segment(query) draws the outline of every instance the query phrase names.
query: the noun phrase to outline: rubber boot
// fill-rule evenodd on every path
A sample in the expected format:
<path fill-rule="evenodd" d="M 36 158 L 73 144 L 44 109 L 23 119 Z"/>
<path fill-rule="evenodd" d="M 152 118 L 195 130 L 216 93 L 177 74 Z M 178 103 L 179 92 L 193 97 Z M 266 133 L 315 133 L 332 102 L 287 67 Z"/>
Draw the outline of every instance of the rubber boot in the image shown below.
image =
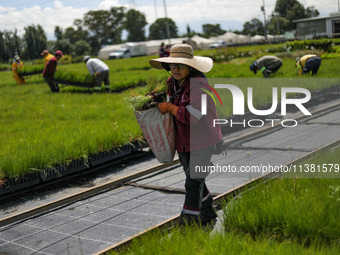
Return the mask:
<path fill-rule="evenodd" d="M 196 215 L 187 214 L 182 211 L 180 216 L 179 219 L 179 226 L 188 226 L 196 224 L 199 224 L 199 217 Z"/>
<path fill-rule="evenodd" d="M 202 206 L 200 212 L 200 219 L 202 226 L 204 226 L 211 223 L 215 223 L 218 216 L 213 206 L 213 200 L 211 196 L 208 199 L 202 202 Z"/>

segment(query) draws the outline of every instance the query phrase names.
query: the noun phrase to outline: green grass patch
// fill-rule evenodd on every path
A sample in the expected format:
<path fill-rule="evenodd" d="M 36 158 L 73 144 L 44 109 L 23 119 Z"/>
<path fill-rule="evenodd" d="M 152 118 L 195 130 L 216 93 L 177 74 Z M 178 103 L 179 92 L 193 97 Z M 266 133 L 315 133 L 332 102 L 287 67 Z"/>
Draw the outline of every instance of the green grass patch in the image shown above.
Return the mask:
<path fill-rule="evenodd" d="M 296 241 L 288 241 L 277 242 L 269 237 L 258 237 L 256 240 L 246 233 L 246 235 L 229 232 L 221 234 L 214 234 L 196 227 L 193 227 L 182 230 L 176 229 L 170 232 L 162 232 L 158 230 L 149 233 L 139 240 L 134 240 L 131 247 L 120 252 L 116 252 L 112 251 L 107 253 L 113 255 L 117 254 L 152 255 L 156 254 L 163 255 L 184 255 L 188 254 L 207 255 L 215 254 L 246 255 L 253 254 L 274 255 L 272 254 L 281 255 L 293 254 L 308 255 L 331 255 L 339 253 L 339 248 L 337 247 L 311 245 L 310 247 L 304 247 Z"/>
<path fill-rule="evenodd" d="M 338 219 L 340 208 L 340 178 L 281 178 L 270 181 L 242 194 L 238 199 L 234 200 L 228 204 L 225 210 L 224 224 L 227 232 L 234 231 L 249 234 L 254 237 L 263 235 L 267 235 L 276 240 L 295 240 L 304 245 L 336 245 L 339 249 L 340 239 L 340 222 Z M 316 157 L 303 163 L 310 165 L 335 164 L 339 164 L 338 157 L 340 152 L 340 148 L 335 150 L 319 153 Z M 340 173 L 338 168 L 337 177 Z"/>

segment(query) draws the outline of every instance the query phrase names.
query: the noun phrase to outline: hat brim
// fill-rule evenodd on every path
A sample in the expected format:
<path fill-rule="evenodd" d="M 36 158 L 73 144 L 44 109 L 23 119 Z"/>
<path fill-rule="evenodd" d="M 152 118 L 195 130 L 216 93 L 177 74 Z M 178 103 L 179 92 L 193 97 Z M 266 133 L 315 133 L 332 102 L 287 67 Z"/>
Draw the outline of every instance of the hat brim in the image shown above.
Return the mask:
<path fill-rule="evenodd" d="M 149 63 L 151 66 L 157 69 L 164 69 L 162 65 L 162 63 L 168 63 L 185 64 L 200 71 L 204 73 L 208 72 L 212 69 L 213 65 L 213 61 L 211 58 L 207 57 L 200 57 L 196 56 L 192 58 L 188 58 L 168 57 L 164 57 L 150 60 Z"/>

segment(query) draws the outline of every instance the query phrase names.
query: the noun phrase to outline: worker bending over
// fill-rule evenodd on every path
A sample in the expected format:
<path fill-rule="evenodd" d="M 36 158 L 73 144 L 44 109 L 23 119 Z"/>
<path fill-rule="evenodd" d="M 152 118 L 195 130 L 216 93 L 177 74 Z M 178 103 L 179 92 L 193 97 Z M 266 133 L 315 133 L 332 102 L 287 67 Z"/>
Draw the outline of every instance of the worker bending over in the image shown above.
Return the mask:
<path fill-rule="evenodd" d="M 296 66 L 298 69 L 298 73 L 301 77 L 302 74 L 308 74 L 312 71 L 312 75 L 317 74 L 318 70 L 321 65 L 321 59 L 319 56 L 315 55 L 304 55 L 302 58 L 298 57 L 296 60 Z"/>
<path fill-rule="evenodd" d="M 274 73 L 279 70 L 279 69 L 282 65 L 282 60 L 279 58 L 275 56 L 264 56 L 255 61 L 250 65 L 250 70 L 254 72 L 255 75 L 259 69 L 260 72 L 262 72 L 263 76 L 267 78 L 272 73 Z"/>
<path fill-rule="evenodd" d="M 109 68 L 104 62 L 97 58 L 90 58 L 90 56 L 86 56 L 82 59 L 86 65 L 86 66 L 93 78 L 94 89 L 97 90 L 101 90 L 102 83 L 104 82 L 105 86 L 105 90 L 109 92 L 110 90 L 109 69 Z"/>

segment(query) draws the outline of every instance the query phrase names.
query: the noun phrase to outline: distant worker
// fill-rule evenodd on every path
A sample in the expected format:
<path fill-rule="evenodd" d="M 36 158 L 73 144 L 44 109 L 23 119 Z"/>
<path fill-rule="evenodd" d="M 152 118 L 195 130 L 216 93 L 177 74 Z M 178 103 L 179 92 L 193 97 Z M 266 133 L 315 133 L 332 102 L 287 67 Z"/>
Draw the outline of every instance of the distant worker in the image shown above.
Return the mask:
<path fill-rule="evenodd" d="M 279 70 L 279 69 L 282 65 L 282 60 L 279 58 L 275 56 L 264 56 L 255 61 L 250 66 L 250 70 L 254 72 L 255 75 L 259 69 L 260 72 L 262 72 L 263 76 L 267 78 L 272 73 L 274 73 Z"/>
<path fill-rule="evenodd" d="M 54 74 L 56 70 L 57 66 L 57 61 L 63 57 L 64 56 L 62 52 L 63 51 L 57 50 L 55 53 L 55 57 L 51 58 L 48 62 L 43 72 L 43 77 L 49 86 L 52 92 L 59 92 L 59 87 L 57 83 L 53 80 Z"/>
<path fill-rule="evenodd" d="M 54 57 L 55 56 L 50 53 L 49 52 L 48 50 L 44 50 L 41 54 L 43 56 L 44 56 L 45 67 L 47 65 L 48 61 Z"/>
<path fill-rule="evenodd" d="M 26 83 L 24 78 L 19 76 L 18 74 L 18 70 L 19 68 L 23 68 L 23 64 L 18 55 L 15 55 L 14 58 L 12 65 L 12 70 L 14 75 L 13 76 L 17 82 L 18 85 L 21 85 Z"/>
<path fill-rule="evenodd" d="M 159 48 L 159 56 L 162 57 L 168 57 L 169 55 L 169 48 L 171 48 L 167 46 L 166 48 L 163 42 L 162 42 Z"/>
<path fill-rule="evenodd" d="M 86 65 L 88 70 L 93 77 L 93 81 L 94 89 L 97 90 L 101 90 L 102 83 L 104 82 L 106 91 L 110 91 L 109 69 L 109 68 L 104 62 L 97 58 L 90 58 L 90 56 L 84 56 L 83 60 Z"/>
<path fill-rule="evenodd" d="M 302 58 L 298 57 L 296 60 L 296 66 L 298 69 L 298 73 L 301 77 L 302 74 L 308 74 L 312 71 L 312 75 L 317 74 L 318 70 L 321 65 L 321 59 L 319 56 L 315 55 L 304 55 Z"/>

